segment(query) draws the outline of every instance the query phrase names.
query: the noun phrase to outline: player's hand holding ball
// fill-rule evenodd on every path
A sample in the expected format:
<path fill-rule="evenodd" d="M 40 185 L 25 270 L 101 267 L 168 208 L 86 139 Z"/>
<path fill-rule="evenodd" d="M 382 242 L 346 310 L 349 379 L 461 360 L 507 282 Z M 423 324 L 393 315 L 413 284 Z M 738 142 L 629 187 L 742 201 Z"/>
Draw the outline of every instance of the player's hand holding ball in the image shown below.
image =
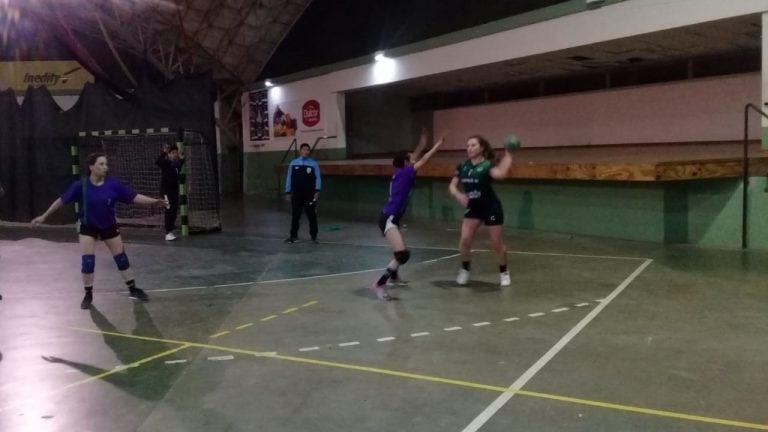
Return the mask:
<path fill-rule="evenodd" d="M 504 140 L 504 145 L 507 152 L 509 152 L 517 150 L 521 148 L 521 144 L 519 139 L 516 135 L 512 134 L 507 136 Z"/>

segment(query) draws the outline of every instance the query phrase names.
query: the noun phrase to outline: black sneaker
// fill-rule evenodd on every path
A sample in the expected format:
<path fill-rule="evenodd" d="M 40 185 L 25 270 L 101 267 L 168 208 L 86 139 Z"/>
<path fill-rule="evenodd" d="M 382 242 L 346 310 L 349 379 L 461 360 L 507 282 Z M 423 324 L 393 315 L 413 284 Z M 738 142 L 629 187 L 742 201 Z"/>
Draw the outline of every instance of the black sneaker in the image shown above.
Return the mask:
<path fill-rule="evenodd" d="M 131 299 L 139 300 L 144 302 L 149 301 L 149 297 L 142 289 L 138 288 L 130 288 L 130 293 L 129 295 Z"/>
<path fill-rule="evenodd" d="M 84 310 L 88 310 L 90 307 L 92 303 L 93 297 L 92 292 L 86 292 L 86 293 L 81 303 L 80 308 Z"/>
<path fill-rule="evenodd" d="M 286 243 L 295 243 L 297 240 L 297 238 L 295 237 L 290 237 L 283 241 Z"/>

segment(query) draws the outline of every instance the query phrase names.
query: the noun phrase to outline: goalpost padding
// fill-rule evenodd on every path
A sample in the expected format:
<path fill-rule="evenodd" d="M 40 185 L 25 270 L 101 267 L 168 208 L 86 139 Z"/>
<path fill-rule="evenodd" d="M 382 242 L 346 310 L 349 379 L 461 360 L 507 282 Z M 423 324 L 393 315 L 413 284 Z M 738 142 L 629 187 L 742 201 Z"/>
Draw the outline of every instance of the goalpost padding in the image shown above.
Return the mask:
<path fill-rule="evenodd" d="M 167 128 L 155 129 L 79 132 L 77 139 L 77 149 L 73 151 L 73 158 L 78 158 L 81 172 L 86 173 L 88 169 L 86 160 L 88 155 L 95 152 L 104 152 L 108 159 L 109 175 L 119 179 L 141 194 L 153 197 L 162 197 L 160 189 L 161 171 L 155 162 L 166 146 L 177 145 L 185 158 L 180 181 L 180 216 L 182 234 L 221 230 L 220 207 L 216 170 L 215 149 L 205 143 L 201 134 L 195 131 L 173 131 Z M 164 223 L 164 208 L 118 204 L 116 206 L 116 213 L 119 224 L 127 226 L 162 227 Z"/>

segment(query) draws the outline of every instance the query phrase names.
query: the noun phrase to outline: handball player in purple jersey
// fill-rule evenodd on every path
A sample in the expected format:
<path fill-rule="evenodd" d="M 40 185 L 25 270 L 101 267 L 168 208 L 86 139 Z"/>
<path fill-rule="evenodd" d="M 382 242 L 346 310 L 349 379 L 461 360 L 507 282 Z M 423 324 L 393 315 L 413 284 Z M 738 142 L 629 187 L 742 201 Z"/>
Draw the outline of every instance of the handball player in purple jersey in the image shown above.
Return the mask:
<path fill-rule="evenodd" d="M 73 182 L 65 192 L 51 204 L 44 214 L 33 219 L 30 224 L 37 226 L 43 223 L 48 216 L 66 204 L 77 202 L 79 206 L 79 242 L 82 255 L 82 263 L 81 270 L 85 294 L 81 304 L 81 309 L 89 309 L 91 304 L 95 265 L 95 243 L 100 239 L 107 245 L 128 288 L 130 298 L 145 301 L 149 300 L 148 294 L 136 286 L 117 223 L 114 207 L 117 202 L 165 207 L 169 203 L 165 200 L 152 198 L 138 193 L 115 178 L 107 177 L 108 166 L 106 156 L 101 153 L 95 153 L 88 156 L 89 176 Z"/>
<path fill-rule="evenodd" d="M 393 159 L 394 173 L 391 179 L 389 198 L 381 212 L 378 223 L 381 233 L 388 241 L 392 248 L 394 257 L 387 266 L 385 272 L 371 287 L 371 288 L 380 300 L 393 300 L 392 296 L 387 289 L 388 286 L 406 285 L 398 273 L 398 268 L 410 259 L 410 252 L 406 246 L 399 228 L 400 220 L 405 212 L 415 180 L 416 174 L 419 168 L 426 164 L 437 151 L 444 141 L 442 136 L 429 151 L 419 158 L 420 153 L 426 145 L 427 135 L 423 129 L 419 143 L 413 152 L 400 152 Z"/>

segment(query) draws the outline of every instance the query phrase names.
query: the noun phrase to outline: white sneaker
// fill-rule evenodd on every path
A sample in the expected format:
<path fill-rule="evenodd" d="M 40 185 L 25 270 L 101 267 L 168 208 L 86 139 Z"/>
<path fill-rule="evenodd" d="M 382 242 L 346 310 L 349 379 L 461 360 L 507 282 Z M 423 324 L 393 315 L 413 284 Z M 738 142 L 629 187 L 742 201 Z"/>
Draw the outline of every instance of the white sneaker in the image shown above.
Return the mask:
<path fill-rule="evenodd" d="M 386 284 L 386 285 L 392 287 L 401 287 L 408 286 L 409 282 L 400 278 L 394 279 L 389 278 Z"/>
<path fill-rule="evenodd" d="M 463 269 L 460 269 L 456 279 L 456 283 L 459 285 L 466 285 L 468 282 L 470 277 L 470 273 L 469 271 L 462 268 Z"/>
<path fill-rule="evenodd" d="M 173 232 L 170 232 L 165 235 L 165 240 L 168 241 L 172 241 L 176 239 L 177 238 Z"/>
<path fill-rule="evenodd" d="M 507 271 L 500 273 L 500 285 L 503 287 L 512 285 L 511 284 L 511 280 L 510 275 L 508 271 Z"/>

